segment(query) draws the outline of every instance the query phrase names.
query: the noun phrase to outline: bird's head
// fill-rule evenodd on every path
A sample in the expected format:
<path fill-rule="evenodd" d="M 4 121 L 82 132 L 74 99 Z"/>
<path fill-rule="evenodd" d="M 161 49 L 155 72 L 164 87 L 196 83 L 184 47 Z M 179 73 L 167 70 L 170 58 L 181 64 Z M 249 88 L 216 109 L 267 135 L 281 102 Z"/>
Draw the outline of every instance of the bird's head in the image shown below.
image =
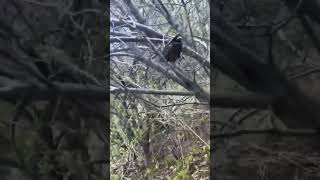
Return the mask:
<path fill-rule="evenodd" d="M 173 41 L 181 42 L 182 40 L 182 36 L 179 34 L 177 34 L 173 39 Z"/>

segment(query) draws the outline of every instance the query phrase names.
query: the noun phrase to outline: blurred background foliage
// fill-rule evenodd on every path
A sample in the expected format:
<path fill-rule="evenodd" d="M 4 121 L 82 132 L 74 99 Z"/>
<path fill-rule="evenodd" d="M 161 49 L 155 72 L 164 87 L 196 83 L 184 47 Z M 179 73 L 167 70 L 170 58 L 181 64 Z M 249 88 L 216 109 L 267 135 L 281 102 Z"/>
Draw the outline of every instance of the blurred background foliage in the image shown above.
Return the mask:
<path fill-rule="evenodd" d="M 319 127 L 319 70 L 319 16 L 318 12 L 320 7 L 318 1 L 270 0 L 215 0 L 210 9 L 214 15 L 218 14 L 223 18 L 217 20 L 213 19 L 211 33 L 214 29 L 222 28 L 223 32 L 232 40 L 231 44 L 240 44 L 240 48 L 231 49 L 218 43 L 215 38 L 220 35 L 216 32 L 211 34 L 213 38 L 212 46 L 216 47 L 212 53 L 223 52 L 230 57 L 223 59 L 217 56 L 210 62 L 224 61 L 237 66 L 241 63 L 239 70 L 246 73 L 248 80 L 236 79 L 238 75 L 231 65 L 228 70 L 223 72 L 221 64 L 214 63 L 213 75 L 211 81 L 214 92 L 220 92 L 213 95 L 211 114 L 212 119 L 211 150 L 211 164 L 212 178 L 228 180 L 237 179 L 319 179 L 319 149 L 318 142 L 319 138 L 315 130 Z M 227 105 L 214 101 L 222 94 L 226 99 L 224 103 L 237 101 L 233 94 L 239 94 L 240 99 L 245 101 L 251 99 L 244 94 L 249 93 L 271 96 L 273 100 L 265 103 L 266 107 L 251 106 L 245 103 L 235 106 L 231 102 Z M 238 57 L 242 48 L 255 55 L 260 62 L 248 61 L 248 56 Z M 262 92 L 271 87 L 282 92 L 282 100 L 277 101 L 279 95 L 272 92 Z M 246 87 L 246 81 L 257 88 Z M 275 76 L 272 71 L 276 70 L 279 74 Z M 258 102 L 257 97 L 252 100 Z M 291 85 L 286 87 L 286 82 Z M 218 23 L 222 19 L 223 23 Z M 313 116 L 309 114 L 318 114 Z"/>
<path fill-rule="evenodd" d="M 1 118 L 0 127 L 0 143 L 1 147 L 0 162 L 0 179 L 9 180 L 46 179 L 50 180 L 73 179 L 85 180 L 90 179 L 107 179 L 109 167 L 109 146 L 107 129 L 108 125 L 108 119 L 107 94 L 99 96 L 96 90 L 100 88 L 106 91 L 108 83 L 108 64 L 106 60 L 107 54 L 106 50 L 108 46 L 106 32 L 107 7 L 105 3 L 97 0 L 47 1 L 37 1 L 13 0 L 13 1 L 0 1 L 0 92 L 0 114 Z"/>

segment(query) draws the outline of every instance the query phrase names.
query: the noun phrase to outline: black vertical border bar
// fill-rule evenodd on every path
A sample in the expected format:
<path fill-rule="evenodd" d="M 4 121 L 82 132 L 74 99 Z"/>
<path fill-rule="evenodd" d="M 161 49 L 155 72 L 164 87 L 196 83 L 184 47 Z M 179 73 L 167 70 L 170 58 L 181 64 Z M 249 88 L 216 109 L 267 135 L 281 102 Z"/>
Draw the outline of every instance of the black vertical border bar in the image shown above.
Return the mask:
<path fill-rule="evenodd" d="M 106 113 L 108 118 L 106 120 L 107 122 L 106 137 L 108 144 L 106 148 L 105 148 L 107 152 L 106 152 L 108 167 L 106 170 L 106 175 L 110 177 L 111 176 L 110 171 L 110 160 L 111 156 L 110 151 L 110 87 L 109 89 L 110 85 L 110 50 L 110 0 L 106 0 L 106 7 L 107 5 L 106 12 L 107 17 L 105 20 L 106 28 L 105 30 L 106 34 L 106 52 L 107 56 L 105 60 L 107 65 L 107 70 L 106 68 L 107 74 L 107 83 L 106 81 L 107 92 L 105 93 L 108 93 L 106 103 L 107 108 L 106 109 Z"/>
<path fill-rule="evenodd" d="M 213 21 L 213 13 L 212 13 L 214 1 L 217 1 L 215 0 L 209 0 L 210 19 L 209 21 L 210 25 L 210 31 L 209 29 L 210 35 L 210 101 L 210 123 L 210 152 L 209 163 L 210 169 L 209 167 L 210 173 L 210 179 L 213 179 L 214 172 L 214 168 L 213 151 L 214 150 L 213 143 L 213 139 L 211 139 L 212 136 L 211 136 L 214 132 L 213 131 L 214 124 L 213 123 L 214 114 L 213 109 L 213 105 L 214 89 L 213 82 L 214 74 L 214 70 L 212 62 L 214 60 L 213 57 L 213 52 L 214 54 L 212 43 L 211 45 L 213 37 L 212 36 L 211 29 L 213 28 L 212 25 L 214 23 L 210 23 Z"/>

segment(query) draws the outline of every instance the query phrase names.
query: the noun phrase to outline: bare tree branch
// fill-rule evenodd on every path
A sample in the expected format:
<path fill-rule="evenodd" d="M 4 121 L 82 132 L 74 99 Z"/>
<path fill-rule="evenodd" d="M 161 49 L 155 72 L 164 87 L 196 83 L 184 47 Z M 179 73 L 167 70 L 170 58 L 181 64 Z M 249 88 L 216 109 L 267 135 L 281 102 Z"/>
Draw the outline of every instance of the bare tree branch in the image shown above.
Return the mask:
<path fill-rule="evenodd" d="M 212 139 L 225 138 L 232 138 L 244 135 L 256 134 L 254 135 L 263 134 L 272 134 L 282 136 L 292 136 L 303 137 L 318 136 L 319 134 L 319 132 L 314 130 L 291 130 L 269 129 L 260 129 L 262 130 L 256 129 L 258 130 L 240 130 L 229 133 L 214 134 L 210 135 L 211 140 Z"/>

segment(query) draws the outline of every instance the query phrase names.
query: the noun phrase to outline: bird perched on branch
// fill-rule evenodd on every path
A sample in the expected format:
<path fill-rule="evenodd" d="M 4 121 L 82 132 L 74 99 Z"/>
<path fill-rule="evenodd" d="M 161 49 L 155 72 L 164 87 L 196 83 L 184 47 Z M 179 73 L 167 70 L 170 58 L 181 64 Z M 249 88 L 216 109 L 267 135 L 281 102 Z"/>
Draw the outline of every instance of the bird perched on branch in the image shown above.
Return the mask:
<path fill-rule="evenodd" d="M 181 57 L 182 47 L 183 49 L 182 40 L 182 36 L 179 34 L 177 34 L 174 38 L 169 41 L 164 48 L 163 53 L 164 56 L 168 62 L 174 62 Z"/>

